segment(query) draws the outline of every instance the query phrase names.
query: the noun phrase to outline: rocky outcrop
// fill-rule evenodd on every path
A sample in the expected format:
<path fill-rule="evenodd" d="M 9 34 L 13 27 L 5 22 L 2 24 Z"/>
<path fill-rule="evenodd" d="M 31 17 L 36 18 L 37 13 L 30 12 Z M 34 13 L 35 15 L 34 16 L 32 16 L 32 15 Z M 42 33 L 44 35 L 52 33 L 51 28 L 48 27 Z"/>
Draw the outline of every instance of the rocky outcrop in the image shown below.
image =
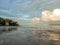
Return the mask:
<path fill-rule="evenodd" d="M 18 22 L 17 21 L 9 20 L 11 19 L 6 19 L 0 18 L 0 26 L 19 26 Z"/>

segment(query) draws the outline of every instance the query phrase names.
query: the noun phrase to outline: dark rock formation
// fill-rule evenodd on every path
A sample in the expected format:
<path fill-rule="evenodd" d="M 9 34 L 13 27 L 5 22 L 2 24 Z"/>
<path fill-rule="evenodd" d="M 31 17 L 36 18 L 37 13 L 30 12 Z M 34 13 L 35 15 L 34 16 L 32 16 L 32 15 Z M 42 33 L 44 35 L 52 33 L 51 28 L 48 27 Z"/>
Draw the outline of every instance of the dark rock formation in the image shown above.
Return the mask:
<path fill-rule="evenodd" d="M 18 22 L 17 21 L 9 20 L 11 19 L 6 19 L 0 18 L 0 26 L 19 26 Z"/>

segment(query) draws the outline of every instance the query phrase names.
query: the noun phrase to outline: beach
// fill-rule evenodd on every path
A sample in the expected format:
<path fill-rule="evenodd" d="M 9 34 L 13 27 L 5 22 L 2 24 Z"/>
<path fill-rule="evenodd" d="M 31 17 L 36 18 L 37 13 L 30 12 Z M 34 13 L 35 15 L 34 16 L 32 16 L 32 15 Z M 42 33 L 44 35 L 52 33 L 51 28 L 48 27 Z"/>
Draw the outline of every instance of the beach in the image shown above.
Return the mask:
<path fill-rule="evenodd" d="M 2 30 L 1 28 L 0 33 L 0 45 L 60 45 L 60 31 L 58 30 L 41 30 L 37 28 L 30 28 L 24 27 L 21 27 L 17 28 L 11 28 L 7 30 Z"/>

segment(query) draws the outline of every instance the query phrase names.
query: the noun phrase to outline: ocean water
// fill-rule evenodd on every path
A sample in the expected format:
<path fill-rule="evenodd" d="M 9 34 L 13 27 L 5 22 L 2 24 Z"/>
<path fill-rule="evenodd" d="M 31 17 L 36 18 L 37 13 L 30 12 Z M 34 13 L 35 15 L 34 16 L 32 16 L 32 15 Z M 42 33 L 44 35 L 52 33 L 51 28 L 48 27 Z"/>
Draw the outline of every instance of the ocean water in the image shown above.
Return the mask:
<path fill-rule="evenodd" d="M 47 30 L 49 29 L 43 30 L 45 29 L 42 30 L 38 27 L 2 27 L 4 26 L 0 27 L 0 45 L 60 45 L 60 30 L 59 29 L 49 30 L 51 29 Z"/>

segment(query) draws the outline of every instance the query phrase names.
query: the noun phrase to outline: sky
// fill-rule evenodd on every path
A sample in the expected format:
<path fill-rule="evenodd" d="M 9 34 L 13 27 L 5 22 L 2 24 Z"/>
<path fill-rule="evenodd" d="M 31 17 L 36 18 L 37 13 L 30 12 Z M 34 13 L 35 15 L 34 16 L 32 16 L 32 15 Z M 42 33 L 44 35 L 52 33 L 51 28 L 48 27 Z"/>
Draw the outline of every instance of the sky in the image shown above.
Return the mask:
<path fill-rule="evenodd" d="M 29 26 L 34 26 L 32 24 L 34 24 L 35 26 L 35 21 L 37 26 L 38 25 L 41 23 L 39 23 L 40 21 L 39 20 L 42 15 L 42 12 L 45 10 L 53 11 L 55 9 L 60 8 L 59 3 L 60 5 L 60 0 L 0 0 L 0 17 L 7 18 L 18 21 L 20 24 L 24 26 L 24 25 Z"/>

